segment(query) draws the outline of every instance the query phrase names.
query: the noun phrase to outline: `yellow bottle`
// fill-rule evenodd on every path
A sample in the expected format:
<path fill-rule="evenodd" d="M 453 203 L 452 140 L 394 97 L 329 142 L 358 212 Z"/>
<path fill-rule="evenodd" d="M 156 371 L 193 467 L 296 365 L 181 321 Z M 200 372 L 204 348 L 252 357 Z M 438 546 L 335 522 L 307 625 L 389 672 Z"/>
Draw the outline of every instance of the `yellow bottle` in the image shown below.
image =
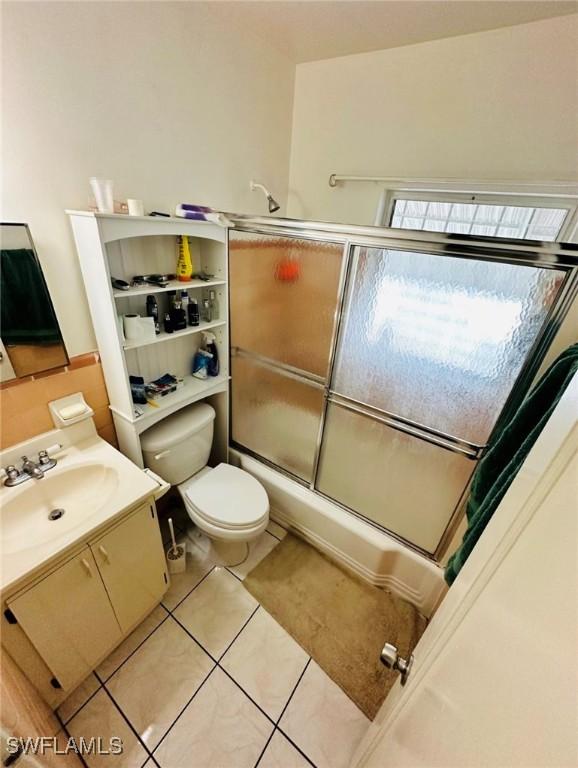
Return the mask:
<path fill-rule="evenodd" d="M 181 281 L 186 282 L 191 280 L 193 271 L 192 259 L 190 251 L 188 236 L 178 236 L 178 248 L 179 252 L 176 271 L 178 280 Z"/>

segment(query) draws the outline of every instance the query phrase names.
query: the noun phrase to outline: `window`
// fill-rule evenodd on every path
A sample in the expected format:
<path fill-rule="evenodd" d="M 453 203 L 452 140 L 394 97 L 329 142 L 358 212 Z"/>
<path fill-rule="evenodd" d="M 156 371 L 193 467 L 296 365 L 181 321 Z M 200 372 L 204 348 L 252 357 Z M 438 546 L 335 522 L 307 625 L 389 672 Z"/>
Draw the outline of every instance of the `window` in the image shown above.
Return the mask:
<path fill-rule="evenodd" d="M 575 218 L 576 202 L 568 200 L 543 198 L 543 199 L 496 195 L 464 193 L 429 192 L 390 190 L 386 192 L 384 224 L 391 227 L 426 231 L 518 239 L 527 239 L 553 242 L 563 240 L 570 227 L 571 220 Z"/>

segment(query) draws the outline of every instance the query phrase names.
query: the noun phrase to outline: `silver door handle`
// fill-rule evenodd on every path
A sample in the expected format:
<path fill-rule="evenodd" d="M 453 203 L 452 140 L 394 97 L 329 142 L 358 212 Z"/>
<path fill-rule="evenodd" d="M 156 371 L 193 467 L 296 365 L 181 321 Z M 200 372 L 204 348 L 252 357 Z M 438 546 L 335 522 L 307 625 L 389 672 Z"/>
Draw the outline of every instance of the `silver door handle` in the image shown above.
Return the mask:
<path fill-rule="evenodd" d="M 380 657 L 381 662 L 389 669 L 390 669 L 400 672 L 401 676 L 401 684 L 405 685 L 414 661 L 413 653 L 408 660 L 400 657 L 396 646 L 387 642 L 383 648 Z"/>

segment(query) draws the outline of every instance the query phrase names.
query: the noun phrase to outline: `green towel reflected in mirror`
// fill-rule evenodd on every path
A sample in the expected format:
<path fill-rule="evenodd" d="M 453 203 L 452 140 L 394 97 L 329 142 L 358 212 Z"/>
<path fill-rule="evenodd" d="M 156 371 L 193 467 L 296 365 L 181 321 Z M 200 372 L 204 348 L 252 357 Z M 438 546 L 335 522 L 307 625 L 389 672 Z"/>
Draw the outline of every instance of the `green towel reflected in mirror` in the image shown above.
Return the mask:
<path fill-rule="evenodd" d="M 26 376 L 66 365 L 68 359 L 51 299 L 27 225 L 23 224 L 2 224 L 0 258 L 0 331 L 2 340 L 16 376 Z M 2 369 L 3 378 L 8 378 Z"/>

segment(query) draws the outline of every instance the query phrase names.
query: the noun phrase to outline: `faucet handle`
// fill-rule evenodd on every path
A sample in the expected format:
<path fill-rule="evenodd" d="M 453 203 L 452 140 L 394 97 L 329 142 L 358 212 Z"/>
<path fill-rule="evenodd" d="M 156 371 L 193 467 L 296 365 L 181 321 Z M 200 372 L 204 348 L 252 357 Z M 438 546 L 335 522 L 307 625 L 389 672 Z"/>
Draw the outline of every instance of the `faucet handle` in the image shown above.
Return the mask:
<path fill-rule="evenodd" d="M 53 468 L 57 463 L 56 459 L 52 458 L 49 453 L 51 448 L 39 451 L 38 458 L 38 463 L 42 470 L 47 470 Z"/>
<path fill-rule="evenodd" d="M 8 465 L 5 469 L 4 471 L 6 475 L 6 477 L 10 480 L 15 480 L 20 474 L 16 467 L 13 465 Z"/>

